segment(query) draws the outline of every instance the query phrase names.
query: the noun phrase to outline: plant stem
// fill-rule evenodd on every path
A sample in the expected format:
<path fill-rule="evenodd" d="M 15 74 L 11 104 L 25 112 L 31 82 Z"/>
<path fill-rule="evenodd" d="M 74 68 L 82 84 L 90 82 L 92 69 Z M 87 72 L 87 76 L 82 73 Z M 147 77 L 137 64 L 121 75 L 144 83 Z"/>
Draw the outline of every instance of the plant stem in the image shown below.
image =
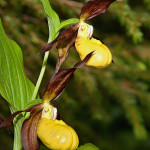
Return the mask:
<path fill-rule="evenodd" d="M 15 117 L 13 121 L 14 127 L 14 141 L 13 150 L 22 150 L 21 134 L 21 128 L 23 123 L 25 119 L 20 113 L 19 115 Z M 12 114 L 17 111 L 16 108 L 10 105 L 11 114 Z"/>
<path fill-rule="evenodd" d="M 13 150 L 21 150 L 22 148 L 21 135 L 21 129 L 23 121 L 21 118 L 18 122 L 19 123 L 14 124 L 14 141 Z"/>
<path fill-rule="evenodd" d="M 49 50 L 47 53 L 46 51 L 44 58 L 41 70 L 40 74 L 35 87 L 32 97 L 32 100 L 36 99 L 37 94 L 42 81 L 45 71 L 46 67 L 49 54 Z"/>

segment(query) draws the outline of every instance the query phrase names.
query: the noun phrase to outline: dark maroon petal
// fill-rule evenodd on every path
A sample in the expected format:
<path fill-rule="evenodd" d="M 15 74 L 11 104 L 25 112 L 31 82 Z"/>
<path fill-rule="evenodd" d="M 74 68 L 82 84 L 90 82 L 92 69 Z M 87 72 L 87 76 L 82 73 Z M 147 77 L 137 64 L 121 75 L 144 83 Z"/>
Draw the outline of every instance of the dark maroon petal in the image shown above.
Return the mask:
<path fill-rule="evenodd" d="M 41 109 L 43 105 L 43 103 L 42 103 L 35 105 L 35 106 L 22 111 L 18 111 L 14 113 L 5 120 L 3 121 L 1 118 L 0 122 L 0 129 L 8 127 L 12 124 L 13 119 L 19 114 L 23 112 L 31 112 L 31 113 L 35 111 L 36 110 Z"/>
<path fill-rule="evenodd" d="M 76 39 L 77 32 L 73 33 L 75 34 L 70 35 L 70 37 L 65 39 L 63 39 L 59 41 L 57 46 L 58 52 L 58 58 L 56 67 L 55 72 L 56 74 L 59 70 L 59 69 L 63 63 L 67 60 L 69 53 L 70 48 L 72 47 L 75 42 L 75 37 Z"/>
<path fill-rule="evenodd" d="M 13 120 L 16 116 L 22 112 L 24 111 L 18 111 L 14 113 L 5 120 L 0 123 L 0 129 L 5 128 L 10 126 Z"/>
<path fill-rule="evenodd" d="M 73 68 L 62 70 L 55 74 L 51 80 L 50 81 L 47 87 L 43 96 L 43 100 L 44 102 L 48 102 L 53 100 L 57 98 L 62 93 L 65 88 L 67 84 L 73 76 L 75 70 L 80 67 L 84 65 L 90 58 L 92 54 L 92 52 L 86 56 L 84 60 L 77 63 Z"/>
<path fill-rule="evenodd" d="M 37 128 L 38 122 L 41 116 L 41 111 L 43 107 L 43 103 L 41 103 L 34 106 L 35 107 L 30 108 L 30 115 L 29 119 L 28 119 L 25 121 L 24 121 L 21 131 L 21 137 L 23 146 L 25 150 L 38 150 L 39 148 L 39 144 L 37 136 Z M 28 108 L 26 111 L 29 110 Z"/>
<path fill-rule="evenodd" d="M 77 69 L 76 68 L 72 68 L 70 69 L 62 70 L 54 75 L 52 79 L 50 81 L 47 87 L 43 96 L 44 103 L 46 101 L 51 101 L 53 100 L 61 94 L 64 89 L 66 85 L 73 76 L 73 72 Z"/>
<path fill-rule="evenodd" d="M 50 51 L 53 46 L 53 45 L 57 43 L 58 39 L 56 37 L 56 39 L 49 43 L 43 48 L 41 52 L 42 54 L 46 52 L 46 51 Z"/>
<path fill-rule="evenodd" d="M 55 43 L 56 43 L 60 40 L 67 38 L 70 39 L 68 38 L 72 37 L 72 34 L 78 29 L 79 25 L 79 23 L 76 24 L 72 26 L 68 29 L 60 33 L 58 37 L 54 40 L 46 45 L 42 50 L 42 53 L 45 53 L 47 51 L 51 50 L 51 49 Z"/>
<path fill-rule="evenodd" d="M 28 109 L 27 109 L 23 111 L 30 112 L 30 115 L 33 115 L 31 114 L 37 111 L 42 110 L 42 109 L 44 106 L 43 107 L 44 103 L 39 103 L 41 104 L 38 104 Z"/>
<path fill-rule="evenodd" d="M 21 131 L 21 137 L 23 146 L 25 150 L 38 150 L 39 148 L 39 144 L 37 134 L 37 128 L 38 122 L 41 116 L 41 112 L 39 111 L 35 111 L 34 114 L 33 112 L 31 116 L 30 114 L 30 118 L 25 121 L 24 121 Z"/>
<path fill-rule="evenodd" d="M 90 0 L 89 2 L 85 3 L 85 4 L 82 9 L 80 15 L 80 20 L 89 20 L 95 17 L 100 14 L 105 13 L 106 10 L 112 2 L 117 1 L 115 0 Z"/>
<path fill-rule="evenodd" d="M 84 66 L 82 65 L 86 65 L 84 64 L 89 60 L 92 55 L 94 51 L 91 52 L 81 61 L 75 64 L 74 68 L 78 68 Z"/>

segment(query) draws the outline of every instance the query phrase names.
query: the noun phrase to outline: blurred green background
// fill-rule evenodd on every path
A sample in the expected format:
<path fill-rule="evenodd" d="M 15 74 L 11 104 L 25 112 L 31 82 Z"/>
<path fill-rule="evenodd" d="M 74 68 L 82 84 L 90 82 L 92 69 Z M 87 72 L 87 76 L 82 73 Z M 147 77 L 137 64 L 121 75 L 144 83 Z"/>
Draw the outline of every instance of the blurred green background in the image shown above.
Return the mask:
<path fill-rule="evenodd" d="M 76 71 L 73 80 L 71 80 L 64 93 L 53 103 L 58 109 L 61 117 L 66 123 L 74 128 L 78 134 L 80 139 L 80 145 L 87 143 L 92 143 L 103 150 L 150 150 L 150 69 L 150 39 L 150 0 L 123 0 L 123 2 L 116 2 L 111 5 L 106 13 L 98 16 L 88 23 L 94 26 L 94 35 L 96 36 L 109 47 L 113 55 L 114 64 L 104 69 L 98 69 L 90 67 L 84 67 Z M 19 44 L 23 51 L 25 71 L 27 75 L 33 82 L 35 84 L 39 74 L 43 58 L 39 51 L 46 45 L 48 38 L 48 29 L 46 17 L 40 0 L 0 0 L 0 16 L 3 22 L 4 28 L 8 36 Z M 72 1 L 68 0 L 50 0 L 51 6 L 58 14 L 62 21 L 66 19 L 77 17 L 78 19 L 81 8 L 85 1 L 81 0 Z M 49 58 L 46 71 L 40 90 L 41 97 L 47 84 L 54 72 L 57 59 L 57 52 L 54 48 Z M 13 128 L 12 126 L 9 132 L 5 130 L 0 131 L 0 150 L 11 150 L 13 143 Z M 80 59 L 74 47 L 72 47 L 69 57 L 63 66 L 63 68 L 68 68 L 73 66 Z M 0 99 L 0 117 L 5 118 L 9 116 L 10 112 L 6 102 L 1 96 Z"/>

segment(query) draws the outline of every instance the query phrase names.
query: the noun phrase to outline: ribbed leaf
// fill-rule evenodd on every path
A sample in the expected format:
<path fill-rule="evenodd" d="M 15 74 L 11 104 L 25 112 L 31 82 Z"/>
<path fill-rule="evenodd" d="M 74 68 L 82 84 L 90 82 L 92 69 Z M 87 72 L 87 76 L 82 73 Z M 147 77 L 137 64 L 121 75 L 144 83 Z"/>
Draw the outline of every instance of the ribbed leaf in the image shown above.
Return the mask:
<path fill-rule="evenodd" d="M 56 36 L 56 30 L 60 23 L 59 18 L 56 12 L 52 9 L 50 5 L 49 0 L 41 0 L 42 3 L 46 14 L 47 16 L 49 28 L 49 41 L 52 41 Z"/>
<path fill-rule="evenodd" d="M 13 41 L 8 38 L 5 33 L 4 28 L 3 30 L 1 19 L 0 21 L 0 92 L 3 97 L 12 105 L 19 110 L 23 110 L 25 106 L 31 99 L 32 94 L 34 89 L 34 86 L 29 80 L 26 76 L 24 72 L 23 63 L 23 59 L 21 50 L 19 46 Z"/>

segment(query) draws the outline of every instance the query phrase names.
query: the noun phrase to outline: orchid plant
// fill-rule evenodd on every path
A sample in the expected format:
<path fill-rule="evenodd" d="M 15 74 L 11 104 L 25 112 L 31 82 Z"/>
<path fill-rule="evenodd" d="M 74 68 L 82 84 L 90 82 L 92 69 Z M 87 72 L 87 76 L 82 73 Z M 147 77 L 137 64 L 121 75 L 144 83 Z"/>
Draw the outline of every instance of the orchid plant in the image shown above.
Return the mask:
<path fill-rule="evenodd" d="M 95 17 L 100 14 L 104 13 L 111 3 L 116 0 L 91 0 L 84 5 L 81 11 L 79 19 L 74 18 L 64 21 L 60 23 L 59 18 L 55 11 L 52 9 L 48 0 L 41 0 L 45 10 L 47 16 L 49 28 L 49 37 L 48 44 L 43 48 L 42 53 L 45 53 L 43 63 L 39 77 L 36 85 L 34 86 L 29 80 L 26 76 L 23 70 L 23 59 L 20 47 L 13 41 L 7 37 L 3 28 L 1 20 L 0 21 L 0 67 L 1 65 L 0 74 L 0 92 L 2 96 L 6 99 L 9 105 L 12 115 L 5 120 L 0 119 L 0 128 L 5 128 L 10 126 L 13 121 L 14 127 L 14 150 L 21 150 L 23 145 L 24 150 L 37 150 L 40 148 L 39 139 L 50 149 L 65 150 L 85 149 L 89 147 L 92 149 L 99 149 L 94 146 L 90 144 L 78 148 L 79 143 L 79 139 L 77 134 L 74 129 L 61 120 L 58 120 L 57 115 L 57 108 L 52 105 L 52 102 L 60 96 L 64 90 L 67 84 L 73 76 L 76 69 L 81 67 L 85 65 L 94 67 L 99 68 L 104 68 L 112 63 L 112 55 L 110 51 L 107 46 L 100 41 L 92 37 L 93 33 L 93 27 L 85 22 Z M 58 60 L 56 66 L 55 72 L 49 82 L 43 95 L 42 99 L 38 99 L 38 92 L 45 70 L 48 58 L 50 52 L 49 51 L 56 42 L 57 44 L 58 56 Z M 69 55 L 69 49 L 75 44 L 76 49 L 79 54 L 81 61 L 75 64 L 74 67 L 68 69 L 60 70 L 61 65 L 66 61 Z M 60 33 L 59 33 L 62 28 L 71 24 L 75 24 L 68 29 Z"/>

